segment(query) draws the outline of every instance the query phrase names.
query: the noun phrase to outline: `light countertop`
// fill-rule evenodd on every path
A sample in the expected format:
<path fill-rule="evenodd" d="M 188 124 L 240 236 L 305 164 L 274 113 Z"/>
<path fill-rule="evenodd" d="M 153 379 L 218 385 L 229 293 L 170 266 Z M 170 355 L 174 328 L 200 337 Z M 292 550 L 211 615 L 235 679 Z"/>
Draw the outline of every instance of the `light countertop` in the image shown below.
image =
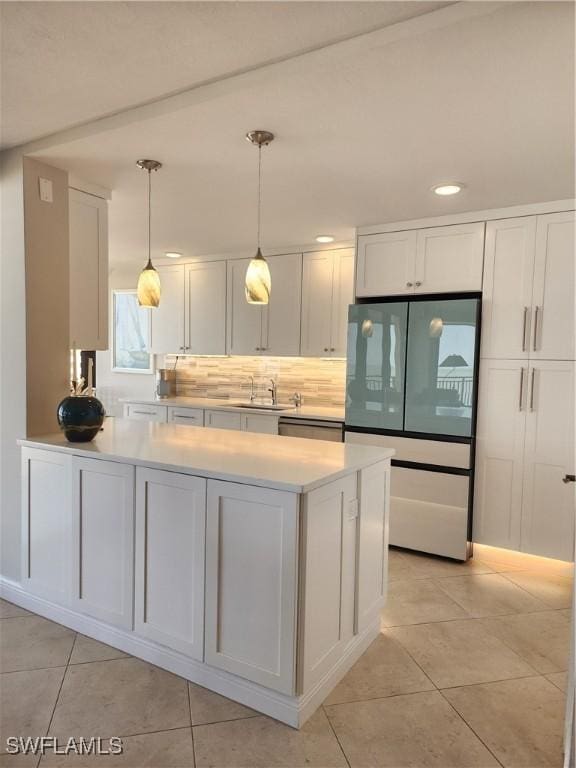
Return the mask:
<path fill-rule="evenodd" d="M 242 398 L 225 399 L 181 397 L 170 397 L 161 399 L 131 398 L 123 398 L 119 402 L 149 405 L 161 405 L 177 407 L 185 407 L 214 410 L 218 409 L 233 412 L 252 412 L 270 414 L 291 418 L 315 419 L 319 420 L 344 422 L 345 415 L 343 406 L 336 407 L 309 405 L 304 404 L 298 408 L 293 408 L 286 410 L 268 410 L 265 405 L 257 409 L 248 409 L 234 405 L 234 403 L 242 402 Z"/>
<path fill-rule="evenodd" d="M 393 456 L 394 450 L 385 448 L 229 430 L 213 429 L 115 418 L 106 421 L 103 429 L 91 443 L 68 443 L 63 435 L 57 434 L 20 440 L 19 445 L 88 457 L 106 459 L 142 466 L 276 489 L 303 493 Z"/>

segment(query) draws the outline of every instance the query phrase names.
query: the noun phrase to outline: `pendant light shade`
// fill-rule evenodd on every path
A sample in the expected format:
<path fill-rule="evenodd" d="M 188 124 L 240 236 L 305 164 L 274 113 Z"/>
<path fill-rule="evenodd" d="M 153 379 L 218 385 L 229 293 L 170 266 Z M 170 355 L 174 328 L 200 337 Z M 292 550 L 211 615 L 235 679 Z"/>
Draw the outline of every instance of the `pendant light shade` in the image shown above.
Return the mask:
<path fill-rule="evenodd" d="M 263 146 L 267 146 L 274 138 L 274 134 L 267 131 L 251 131 L 246 136 L 247 140 L 258 147 L 258 199 L 257 222 L 257 251 L 255 257 L 251 259 L 245 276 L 245 295 L 248 303 L 253 304 L 265 305 L 269 303 L 271 288 L 271 279 L 269 267 L 261 251 L 260 243 L 261 227 L 261 191 L 262 187 L 261 178 L 261 151 Z"/>
<path fill-rule="evenodd" d="M 159 275 L 157 271 L 154 267 L 151 260 L 151 172 L 157 170 L 161 167 L 161 163 L 156 160 L 137 160 L 137 166 L 148 172 L 148 260 L 146 265 L 139 276 L 137 290 L 137 296 L 139 305 L 145 307 L 150 307 L 155 308 L 159 306 L 161 295 L 161 284 Z"/>

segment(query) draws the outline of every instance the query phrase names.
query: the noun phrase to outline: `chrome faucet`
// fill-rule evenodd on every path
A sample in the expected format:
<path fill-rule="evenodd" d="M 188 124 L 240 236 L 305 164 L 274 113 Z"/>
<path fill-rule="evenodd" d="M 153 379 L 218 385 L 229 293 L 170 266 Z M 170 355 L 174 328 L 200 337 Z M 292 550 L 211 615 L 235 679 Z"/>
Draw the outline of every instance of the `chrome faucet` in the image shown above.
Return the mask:
<path fill-rule="evenodd" d="M 250 403 L 252 403 L 256 400 L 255 385 L 254 377 L 253 376 L 249 376 L 250 386 L 250 395 L 249 399 Z"/>
<path fill-rule="evenodd" d="M 271 392 L 272 405 L 277 405 L 277 385 L 274 379 L 270 379 L 271 386 L 269 387 L 267 391 Z"/>

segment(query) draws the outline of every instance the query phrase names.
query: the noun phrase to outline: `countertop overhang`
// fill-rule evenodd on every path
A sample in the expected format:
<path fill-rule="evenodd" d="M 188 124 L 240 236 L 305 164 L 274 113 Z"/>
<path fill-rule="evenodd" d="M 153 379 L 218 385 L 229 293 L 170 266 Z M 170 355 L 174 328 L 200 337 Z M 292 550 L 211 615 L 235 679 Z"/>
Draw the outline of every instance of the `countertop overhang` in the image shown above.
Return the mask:
<path fill-rule="evenodd" d="M 103 429 L 91 443 L 69 443 L 61 433 L 18 440 L 19 445 L 61 452 L 91 458 L 104 459 L 204 477 L 299 493 L 303 493 L 376 463 L 389 459 L 395 454 L 394 450 L 386 448 L 237 431 L 114 418 L 106 421 Z"/>

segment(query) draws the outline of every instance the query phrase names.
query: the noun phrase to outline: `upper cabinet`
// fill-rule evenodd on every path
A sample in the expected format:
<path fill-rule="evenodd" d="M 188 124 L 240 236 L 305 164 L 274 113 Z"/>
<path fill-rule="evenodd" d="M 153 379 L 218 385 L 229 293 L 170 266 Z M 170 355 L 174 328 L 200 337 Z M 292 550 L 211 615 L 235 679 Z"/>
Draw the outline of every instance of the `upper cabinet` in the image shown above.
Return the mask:
<path fill-rule="evenodd" d="M 300 333 L 302 258 L 301 254 L 289 254 L 267 257 L 271 278 L 271 292 L 269 304 L 265 306 L 250 304 L 245 300 L 245 276 L 250 259 L 232 260 L 228 262 L 228 352 L 233 355 L 253 355 L 264 354 L 276 356 L 297 356 L 300 352 Z"/>
<path fill-rule="evenodd" d="M 574 360 L 574 213 L 568 212 L 488 222 L 486 234 L 486 254 L 484 280 L 484 292 L 482 357 L 498 359 L 529 359 Z"/>
<path fill-rule="evenodd" d="M 353 301 L 353 277 L 354 255 L 353 249 L 339 249 L 332 251 L 322 251 L 306 253 L 303 260 L 301 354 L 305 356 L 330 357 L 345 357 L 348 307 Z"/>
<path fill-rule="evenodd" d="M 69 192 L 69 242 L 70 264 L 70 346 L 86 350 L 104 350 L 108 348 L 108 243 L 107 200 L 70 187 Z"/>
<path fill-rule="evenodd" d="M 381 234 L 359 235 L 358 240 L 356 283 L 356 293 L 357 297 L 399 295 L 418 293 L 442 293 L 481 290 L 482 284 L 484 240 L 484 222 L 461 225 L 455 225 Z"/>
<path fill-rule="evenodd" d="M 162 293 L 159 307 L 152 310 L 152 337 L 151 350 L 155 353 L 175 353 L 224 355 L 226 351 L 226 261 L 207 261 L 188 264 L 162 265 L 158 267 Z"/>

